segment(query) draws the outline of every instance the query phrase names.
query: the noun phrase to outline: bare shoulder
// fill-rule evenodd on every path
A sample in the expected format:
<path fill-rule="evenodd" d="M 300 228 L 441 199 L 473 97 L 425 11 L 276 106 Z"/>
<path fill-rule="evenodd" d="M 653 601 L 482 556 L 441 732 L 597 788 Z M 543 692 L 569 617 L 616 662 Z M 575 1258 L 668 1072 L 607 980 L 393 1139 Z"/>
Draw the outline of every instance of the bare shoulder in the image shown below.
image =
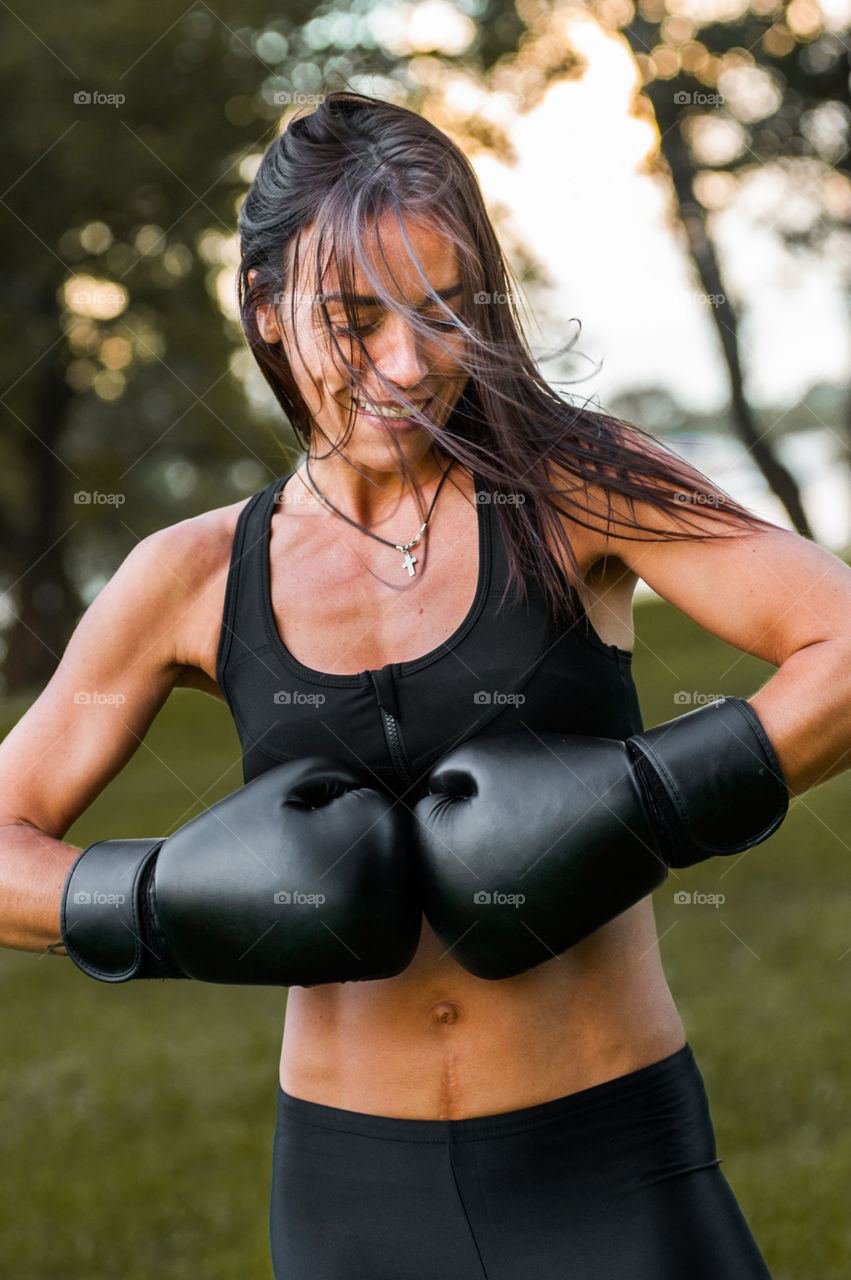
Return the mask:
<path fill-rule="evenodd" d="M 715 637 L 778 667 L 796 651 L 827 640 L 848 638 L 851 613 L 851 569 L 832 552 L 772 521 L 754 525 L 715 504 L 723 490 L 696 468 L 642 439 L 636 449 L 636 467 L 642 467 L 642 455 L 664 455 L 673 462 L 674 487 L 669 490 L 683 511 L 663 510 L 646 501 L 600 490 L 589 490 L 605 522 L 606 501 L 610 498 L 618 526 L 603 536 L 610 553 L 670 604 Z"/>
<path fill-rule="evenodd" d="M 610 512 L 616 520 L 623 519 L 623 501 L 621 496 L 601 484 L 582 483 L 577 492 L 577 477 L 554 464 L 549 465 L 551 481 L 563 492 L 575 495 L 570 502 L 557 503 L 561 522 L 578 564 L 581 581 L 575 584 L 580 588 L 610 589 L 616 585 L 630 598 L 638 577 L 618 552 L 617 538 L 613 536 L 613 527 L 609 522 Z M 564 570 L 572 581 L 574 577 L 565 563 Z"/>
<path fill-rule="evenodd" d="M 632 599 L 640 578 L 664 596 L 666 592 L 655 566 L 663 561 L 675 575 L 693 577 L 702 559 L 701 543 L 684 537 L 684 529 L 697 533 L 744 534 L 740 522 L 709 510 L 716 492 L 711 480 L 660 442 L 635 429 L 622 432 L 624 455 L 618 467 L 637 478 L 658 475 L 660 462 L 668 476 L 661 487 L 683 504 L 681 511 L 662 508 L 638 495 L 631 496 L 602 481 L 584 480 L 564 467 L 549 463 L 550 481 L 565 494 L 564 504 L 558 503 L 564 528 L 578 561 L 580 572 L 579 592 L 591 620 L 602 639 L 628 649 L 632 647 Z M 670 551 L 669 534 L 678 535 L 677 551 Z"/>
<path fill-rule="evenodd" d="M 603 487 L 588 485 L 575 499 L 577 506 L 557 503 L 561 524 L 576 559 L 579 572 L 578 577 L 567 562 L 562 548 L 550 536 L 547 540 L 566 578 L 577 590 L 590 622 L 603 642 L 631 652 L 634 644 L 633 599 L 639 576 L 619 554 L 606 530 L 607 493 Z M 560 490 L 571 492 L 576 489 L 577 479 L 551 466 L 551 480 Z"/>
<path fill-rule="evenodd" d="M 147 555 L 172 584 L 173 591 L 170 595 L 174 608 L 169 620 L 174 629 L 174 651 L 180 670 L 175 682 L 177 686 L 193 687 L 222 698 L 214 676 L 227 577 L 238 516 L 250 498 L 246 499 L 203 512 L 156 531 L 143 540 Z"/>
<path fill-rule="evenodd" d="M 557 482 L 573 494 L 581 513 L 572 505 L 562 514 L 583 566 L 590 571 L 603 569 L 602 562 L 619 563 L 624 572 L 634 574 L 633 545 L 649 544 L 658 545 L 660 538 L 672 533 L 682 535 L 685 526 L 696 533 L 742 531 L 741 523 L 710 510 L 715 489 L 710 479 L 659 442 L 636 431 L 622 436 L 626 452 L 622 468 L 638 477 L 651 475 L 653 466 L 663 463 L 670 476 L 660 487 L 670 495 L 676 495 L 679 507 L 675 513 L 639 496 L 631 496 L 601 482 L 580 481 L 564 468 L 552 467 Z M 586 521 L 595 527 L 585 527 Z"/>

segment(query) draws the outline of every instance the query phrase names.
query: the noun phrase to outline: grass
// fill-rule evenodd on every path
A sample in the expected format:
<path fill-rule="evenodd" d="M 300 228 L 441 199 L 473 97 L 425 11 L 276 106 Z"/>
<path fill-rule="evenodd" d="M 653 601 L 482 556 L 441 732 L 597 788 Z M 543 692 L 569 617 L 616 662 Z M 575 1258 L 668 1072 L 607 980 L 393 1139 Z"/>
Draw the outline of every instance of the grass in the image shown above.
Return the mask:
<path fill-rule="evenodd" d="M 271 1280 L 267 1231 L 276 1078 L 286 992 L 190 983 L 107 985 L 91 981 L 62 958 L 0 950 L 4 1034 L 0 1060 L 0 1275 L 5 1280 L 237 1280 Z M 784 825 L 770 840 L 739 859 L 716 859 L 683 872 L 656 892 L 655 907 L 666 973 L 709 1093 L 722 1164 L 776 1280 L 839 1280 L 851 1274 L 851 1227 L 846 1209 L 851 1167 L 846 1039 L 851 937 L 848 915 L 851 774 L 845 773 L 796 800 Z M 67 834 L 79 846 L 103 837 L 159 834 L 241 785 L 238 738 L 227 709 L 199 692 L 176 690 L 133 759 Z M 774 669 L 723 644 L 663 603 L 637 606 L 634 670 L 647 727 L 687 710 L 675 691 L 751 695 Z M 722 906 L 676 904 L 675 888 L 726 895 Z M 27 706 L 19 700 L 1 708 L 4 733 Z"/>

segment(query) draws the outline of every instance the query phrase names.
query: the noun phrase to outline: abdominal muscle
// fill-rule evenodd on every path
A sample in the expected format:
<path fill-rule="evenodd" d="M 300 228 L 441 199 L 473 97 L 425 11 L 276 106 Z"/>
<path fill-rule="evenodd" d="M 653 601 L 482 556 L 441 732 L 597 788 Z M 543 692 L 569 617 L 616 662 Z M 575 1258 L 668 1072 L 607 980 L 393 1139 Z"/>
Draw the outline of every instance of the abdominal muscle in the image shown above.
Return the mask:
<path fill-rule="evenodd" d="M 652 902 L 649 896 L 562 955 L 515 977 L 498 981 L 479 980 L 457 964 L 423 918 L 419 947 L 409 968 L 392 979 L 289 989 L 280 1068 L 280 1087 L 290 1095 L 330 1106 L 372 1114 L 419 1119 L 458 1119 L 525 1108 L 581 1090 L 660 1060 L 685 1045 L 685 1033 L 663 973 L 658 948 Z"/>

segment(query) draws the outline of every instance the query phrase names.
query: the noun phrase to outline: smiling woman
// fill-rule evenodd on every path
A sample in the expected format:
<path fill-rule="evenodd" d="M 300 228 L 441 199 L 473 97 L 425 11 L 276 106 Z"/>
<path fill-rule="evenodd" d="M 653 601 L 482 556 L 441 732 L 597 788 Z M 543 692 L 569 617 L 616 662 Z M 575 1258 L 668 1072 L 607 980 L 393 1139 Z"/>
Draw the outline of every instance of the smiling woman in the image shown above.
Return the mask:
<path fill-rule="evenodd" d="M 417 953 L 404 971 L 386 981 L 291 988 L 281 1059 L 271 1212 L 273 1257 L 278 1275 L 500 1278 L 577 1276 L 766 1278 L 766 1267 L 719 1167 L 703 1084 L 660 967 L 649 894 L 670 867 L 716 852 L 763 840 L 786 814 L 786 780 L 753 710 L 736 699 L 667 736 L 644 735 L 627 648 L 602 638 L 588 616 L 596 601 L 595 618 L 611 636 L 629 633 L 634 565 L 665 563 L 654 547 L 720 545 L 773 529 L 635 426 L 562 400 L 539 374 L 521 333 L 510 278 L 469 163 L 448 138 L 415 113 L 358 94 L 331 93 L 312 114 L 295 116 L 266 152 L 240 214 L 242 324 L 253 354 L 307 452 L 300 467 L 251 499 L 238 518 L 216 674 L 242 734 L 247 782 L 282 761 L 328 752 L 361 765 L 414 816 L 424 918 Z M 690 778 L 693 831 L 681 825 L 664 787 Z M 403 549 L 410 582 L 402 592 L 385 548 Z M 749 786 L 755 817 L 747 831 L 735 814 Z M 705 796 L 708 757 L 728 762 Z M 614 826 L 594 829 L 597 789 Z M 375 531 L 416 530 L 413 540 L 399 544 Z M 272 706 L 273 685 L 285 682 L 287 703 Z M 564 832 L 582 831 L 576 861 Z M 713 833 L 698 829 L 715 812 Z"/>
<path fill-rule="evenodd" d="M 851 760 L 851 572 L 834 557 L 753 515 L 634 426 L 564 401 L 541 378 L 519 330 L 502 257 L 470 165 L 450 139 L 412 111 L 343 92 L 291 123 L 268 147 L 241 210 L 240 310 L 248 344 L 306 449 L 299 465 L 245 500 L 160 530 L 134 549 L 82 618 L 48 687 L 0 745 L 0 944 L 36 951 L 62 949 L 87 976 L 110 982 L 159 977 L 289 988 L 277 1094 L 270 1227 L 275 1274 L 293 1280 L 526 1280 L 603 1280 L 766 1280 L 767 1269 L 719 1164 L 706 1090 L 661 967 L 651 896 L 670 871 L 760 845 L 784 819 L 790 797 Z M 225 699 L 242 739 L 245 785 L 165 838 L 101 840 L 79 851 L 61 837 L 136 749 L 173 686 L 191 682 Z M 704 628 L 781 666 L 756 699 L 720 698 L 645 731 L 631 668 L 631 595 L 639 574 Z M 121 689 L 120 704 L 79 697 L 80 691 Z"/>

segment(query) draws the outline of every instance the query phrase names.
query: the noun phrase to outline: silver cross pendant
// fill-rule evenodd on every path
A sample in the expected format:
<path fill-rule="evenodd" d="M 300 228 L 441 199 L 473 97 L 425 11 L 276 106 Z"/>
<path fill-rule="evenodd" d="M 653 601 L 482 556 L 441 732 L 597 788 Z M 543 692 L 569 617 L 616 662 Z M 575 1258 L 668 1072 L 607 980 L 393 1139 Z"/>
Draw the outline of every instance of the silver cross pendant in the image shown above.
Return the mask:
<path fill-rule="evenodd" d="M 406 550 L 403 559 L 403 567 L 407 569 L 409 576 L 414 576 L 415 572 L 414 566 L 417 561 L 415 557 L 412 556 L 410 550 Z"/>

